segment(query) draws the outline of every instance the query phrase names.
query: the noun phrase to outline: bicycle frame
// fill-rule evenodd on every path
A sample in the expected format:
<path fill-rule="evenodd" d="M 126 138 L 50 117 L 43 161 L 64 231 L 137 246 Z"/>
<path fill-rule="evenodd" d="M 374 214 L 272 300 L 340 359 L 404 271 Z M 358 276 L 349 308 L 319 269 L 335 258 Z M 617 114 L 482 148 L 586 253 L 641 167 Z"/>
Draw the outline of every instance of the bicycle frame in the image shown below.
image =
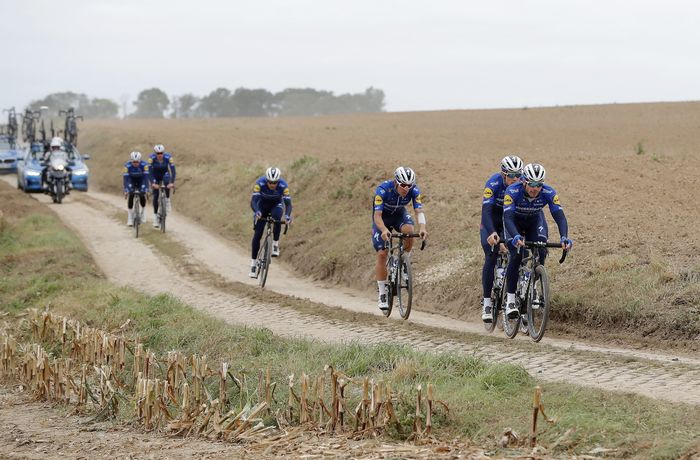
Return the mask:
<path fill-rule="evenodd" d="M 392 233 L 390 238 L 385 244 L 387 251 L 387 274 L 388 288 L 387 297 L 388 308 L 382 312 L 388 317 L 391 313 L 394 299 L 398 299 L 398 304 L 400 316 L 404 319 L 408 319 L 411 309 L 413 293 L 413 288 L 412 269 L 410 260 L 405 258 L 404 241 L 407 238 L 419 238 L 420 234 L 413 233 L 409 234 L 401 233 Z M 423 250 L 426 242 L 422 240 L 420 249 Z M 393 243 L 394 239 L 398 240 L 398 245 Z M 406 293 L 402 294 L 403 289 Z"/>
<path fill-rule="evenodd" d="M 533 341 L 538 342 L 544 335 L 548 319 L 550 298 L 549 289 L 549 278 L 544 265 L 540 263 L 539 251 L 548 248 L 562 248 L 560 243 L 538 241 L 530 242 L 526 241 L 524 246 L 519 250 L 528 249 L 531 254 L 523 256 L 518 269 L 518 283 L 516 287 L 516 301 L 519 305 L 520 314 L 517 319 L 513 329 L 505 332 L 511 339 L 516 335 L 522 321 L 526 317 L 528 333 Z M 564 249 L 559 264 L 563 263 L 569 251 Z M 526 273 L 528 278 L 525 284 L 523 277 Z M 536 283 L 539 284 L 539 288 L 535 288 Z M 522 312 L 524 306 L 526 311 Z"/>
<path fill-rule="evenodd" d="M 258 269 L 257 274 L 261 288 L 264 288 L 266 282 L 267 276 L 271 262 L 273 224 L 279 223 L 285 225 L 284 234 L 286 235 L 288 228 L 288 223 L 283 221 L 277 220 L 270 216 L 268 216 L 264 218 L 266 223 L 260 248 L 256 260 Z M 254 225 L 257 224 L 257 218 Z"/>

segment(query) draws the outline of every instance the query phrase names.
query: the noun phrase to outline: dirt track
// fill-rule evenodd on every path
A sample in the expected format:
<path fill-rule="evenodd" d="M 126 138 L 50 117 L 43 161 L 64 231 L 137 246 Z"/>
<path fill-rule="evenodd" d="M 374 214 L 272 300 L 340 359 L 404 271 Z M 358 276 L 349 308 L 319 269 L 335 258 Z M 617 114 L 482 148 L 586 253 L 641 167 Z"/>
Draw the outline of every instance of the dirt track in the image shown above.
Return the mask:
<path fill-rule="evenodd" d="M 169 218 L 167 238 L 186 249 L 186 257 L 175 260 L 140 240 L 136 240 L 122 221 L 125 216 L 123 200 L 110 195 L 91 192 L 87 194 L 74 193 L 61 205 L 49 205 L 64 222 L 75 229 L 91 252 L 100 268 L 111 281 L 140 288 L 150 294 L 169 293 L 198 308 L 229 322 L 265 327 L 278 334 L 310 337 L 330 342 L 357 340 L 367 344 L 390 340 L 408 344 L 427 351 L 453 351 L 472 354 L 499 361 L 520 363 L 534 376 L 549 381 L 561 381 L 609 390 L 630 392 L 676 402 L 700 404 L 700 359 L 593 345 L 546 338 L 535 346 L 528 339 L 512 341 L 498 337 L 485 338 L 482 326 L 419 312 L 412 314 L 409 325 L 399 320 L 387 320 L 378 314 L 372 292 L 355 292 L 297 278 L 276 260 L 273 264 L 268 282 L 269 289 L 307 301 L 270 295 L 260 302 L 245 285 L 236 289 L 236 282 L 251 285 L 257 283 L 247 277 L 248 257 L 242 249 L 208 232 L 174 212 Z M 146 276 L 132 265 L 135 259 L 151 273 L 159 273 L 158 277 Z M 216 288 L 216 279 L 223 279 L 230 283 L 226 289 Z M 197 272 L 193 276 L 183 269 L 183 260 Z M 338 308 L 354 312 L 351 316 L 341 314 Z M 48 204 L 48 197 L 42 195 L 33 196 Z M 144 232 L 153 232 L 149 221 Z M 13 184 L 14 177 L 5 177 L 6 181 Z"/>

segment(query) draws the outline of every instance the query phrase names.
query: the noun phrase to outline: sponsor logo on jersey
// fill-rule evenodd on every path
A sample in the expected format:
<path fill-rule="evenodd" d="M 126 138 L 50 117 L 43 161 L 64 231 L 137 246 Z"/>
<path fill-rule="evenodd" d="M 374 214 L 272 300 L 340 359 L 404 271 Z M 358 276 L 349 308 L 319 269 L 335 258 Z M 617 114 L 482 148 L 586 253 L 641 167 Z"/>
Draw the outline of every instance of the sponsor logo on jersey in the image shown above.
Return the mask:
<path fill-rule="evenodd" d="M 290 194 L 290 192 L 288 188 L 285 188 L 283 194 L 285 196 L 289 196 Z"/>
<path fill-rule="evenodd" d="M 513 202 L 513 201 L 512 197 L 508 194 L 507 193 L 504 197 L 504 206 L 508 206 L 512 204 Z"/>
<path fill-rule="evenodd" d="M 379 206 L 383 204 L 383 200 L 381 196 L 380 195 L 376 195 L 374 201 L 375 206 Z"/>
<path fill-rule="evenodd" d="M 418 194 L 415 199 L 415 202 L 418 204 L 422 204 L 423 196 L 422 194 Z"/>
<path fill-rule="evenodd" d="M 483 194 L 484 198 L 491 198 L 493 195 L 493 190 L 490 188 L 486 187 Z"/>
<path fill-rule="evenodd" d="M 558 195 L 559 194 L 555 195 L 553 199 L 553 203 L 556 205 L 560 205 L 560 200 L 558 196 Z"/>
<path fill-rule="evenodd" d="M 260 192 L 261 188 L 260 188 L 259 184 L 256 183 L 254 186 L 253 191 L 257 193 L 258 192 Z"/>

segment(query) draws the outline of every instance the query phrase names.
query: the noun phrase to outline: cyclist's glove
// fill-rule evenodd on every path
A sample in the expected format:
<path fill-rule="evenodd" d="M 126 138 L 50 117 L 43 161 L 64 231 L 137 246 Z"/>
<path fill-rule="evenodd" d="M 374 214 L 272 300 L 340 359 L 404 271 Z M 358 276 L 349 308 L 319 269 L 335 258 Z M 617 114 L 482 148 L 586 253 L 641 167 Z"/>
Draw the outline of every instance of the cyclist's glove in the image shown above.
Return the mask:
<path fill-rule="evenodd" d="M 260 211 L 256 211 L 258 212 L 255 212 L 255 219 L 257 220 L 261 218 L 262 217 L 262 213 Z"/>
<path fill-rule="evenodd" d="M 292 217 L 289 215 L 285 215 L 284 218 L 287 224 L 288 224 L 292 221 Z"/>
<path fill-rule="evenodd" d="M 569 248 L 572 248 L 573 246 L 573 241 L 571 240 L 566 237 L 561 237 L 561 243 L 569 246 Z"/>
<path fill-rule="evenodd" d="M 512 244 L 515 248 L 517 245 L 517 243 L 524 240 L 524 237 L 521 235 L 516 235 L 512 240 Z"/>

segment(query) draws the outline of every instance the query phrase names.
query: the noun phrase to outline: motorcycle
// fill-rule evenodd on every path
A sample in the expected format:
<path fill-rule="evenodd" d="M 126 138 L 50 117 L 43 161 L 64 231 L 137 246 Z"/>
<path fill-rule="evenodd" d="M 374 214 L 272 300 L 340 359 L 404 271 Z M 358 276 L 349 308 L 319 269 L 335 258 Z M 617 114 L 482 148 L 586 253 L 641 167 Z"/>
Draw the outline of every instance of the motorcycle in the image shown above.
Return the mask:
<path fill-rule="evenodd" d="M 68 165 L 68 160 L 66 155 L 60 155 L 64 152 L 54 152 L 49 160 L 46 173 L 47 193 L 51 196 L 54 203 L 60 204 L 65 196 L 70 193 L 71 175 Z"/>

